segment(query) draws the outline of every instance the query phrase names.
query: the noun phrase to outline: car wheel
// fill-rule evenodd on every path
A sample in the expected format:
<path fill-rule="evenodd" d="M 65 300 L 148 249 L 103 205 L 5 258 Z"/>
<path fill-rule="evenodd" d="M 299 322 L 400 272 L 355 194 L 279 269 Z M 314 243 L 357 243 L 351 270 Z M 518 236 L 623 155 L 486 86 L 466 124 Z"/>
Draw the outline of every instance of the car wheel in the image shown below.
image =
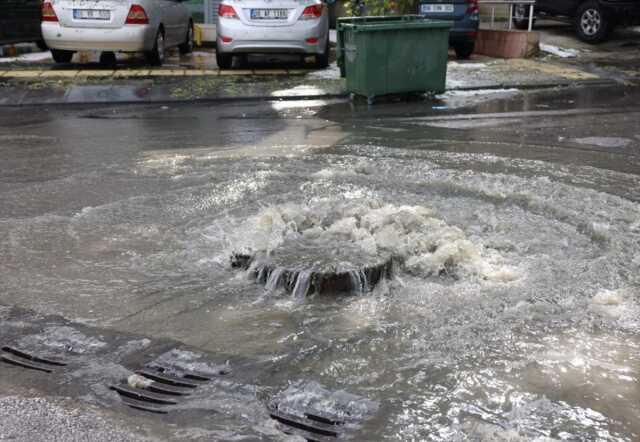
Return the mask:
<path fill-rule="evenodd" d="M 581 4 L 577 10 L 575 21 L 576 32 L 579 39 L 588 43 L 599 43 L 606 39 L 612 27 L 612 23 L 599 3 L 599 2 L 591 0 Z"/>
<path fill-rule="evenodd" d="M 149 63 L 154 66 L 160 66 L 163 64 L 165 57 L 165 45 L 164 34 L 161 28 L 157 34 L 153 49 L 146 53 L 146 57 Z"/>
<path fill-rule="evenodd" d="M 323 69 L 328 67 L 329 65 L 330 49 L 329 39 L 327 36 L 324 53 L 320 54 L 316 54 L 315 56 L 316 68 Z"/>
<path fill-rule="evenodd" d="M 194 28 L 193 23 L 189 22 L 189 27 L 187 33 L 186 40 L 183 44 L 179 45 L 179 50 L 180 54 L 189 54 L 193 52 L 194 44 Z"/>
<path fill-rule="evenodd" d="M 468 59 L 475 50 L 475 42 L 466 42 L 462 43 L 458 43 L 453 46 L 455 52 L 458 59 Z"/>
<path fill-rule="evenodd" d="M 514 12 L 513 23 L 516 28 L 520 30 L 528 30 L 529 24 L 529 5 L 519 4 L 514 5 Z M 532 24 L 532 27 L 535 23 L 535 15 Z"/>
<path fill-rule="evenodd" d="M 72 59 L 74 52 L 70 51 L 62 50 L 51 49 L 52 58 L 53 58 L 56 63 L 70 63 Z"/>
<path fill-rule="evenodd" d="M 217 64 L 220 69 L 230 69 L 232 65 L 233 57 L 231 54 L 225 54 L 218 51 L 216 53 L 216 60 Z"/>

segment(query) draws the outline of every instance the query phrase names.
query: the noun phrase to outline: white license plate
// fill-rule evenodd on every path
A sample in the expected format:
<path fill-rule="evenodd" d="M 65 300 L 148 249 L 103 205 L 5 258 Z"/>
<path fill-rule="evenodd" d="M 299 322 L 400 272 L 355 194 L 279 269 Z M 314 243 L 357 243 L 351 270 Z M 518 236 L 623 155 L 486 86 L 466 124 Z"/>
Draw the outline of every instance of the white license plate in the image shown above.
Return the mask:
<path fill-rule="evenodd" d="M 421 14 L 436 13 L 454 13 L 454 4 L 421 4 Z"/>
<path fill-rule="evenodd" d="M 273 20 L 286 20 L 288 17 L 288 11 L 285 9 L 251 9 L 251 19 L 258 20 L 262 19 Z"/>
<path fill-rule="evenodd" d="M 108 10 L 79 9 L 74 9 L 73 12 L 74 19 L 81 20 L 110 20 L 110 11 Z"/>

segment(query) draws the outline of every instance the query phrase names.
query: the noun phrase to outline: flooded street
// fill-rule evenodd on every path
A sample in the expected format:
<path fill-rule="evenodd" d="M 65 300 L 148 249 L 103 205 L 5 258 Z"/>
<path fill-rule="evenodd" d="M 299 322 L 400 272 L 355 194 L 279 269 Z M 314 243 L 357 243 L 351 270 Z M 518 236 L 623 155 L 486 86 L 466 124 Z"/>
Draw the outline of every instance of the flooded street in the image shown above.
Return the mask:
<path fill-rule="evenodd" d="M 240 356 L 273 365 L 272 375 L 260 382 L 275 388 L 303 379 L 373 400 L 380 406 L 356 436 L 356 440 L 587 440 L 632 441 L 640 439 L 640 111 L 637 90 L 596 89 L 539 92 L 497 91 L 486 98 L 458 92 L 429 102 L 389 103 L 373 107 L 341 100 L 243 102 L 205 106 L 0 109 L 0 303 L 58 315 L 88 325 L 180 341 L 210 353 Z M 350 273 L 351 293 L 318 287 L 313 272 Z M 373 281 L 362 269 L 389 262 L 389 274 Z M 260 257 L 245 268 L 231 267 L 234 253 Z M 288 290 L 282 274 L 294 268 Z M 246 441 L 259 435 L 243 428 Z M 228 439 L 241 431 L 229 426 Z"/>

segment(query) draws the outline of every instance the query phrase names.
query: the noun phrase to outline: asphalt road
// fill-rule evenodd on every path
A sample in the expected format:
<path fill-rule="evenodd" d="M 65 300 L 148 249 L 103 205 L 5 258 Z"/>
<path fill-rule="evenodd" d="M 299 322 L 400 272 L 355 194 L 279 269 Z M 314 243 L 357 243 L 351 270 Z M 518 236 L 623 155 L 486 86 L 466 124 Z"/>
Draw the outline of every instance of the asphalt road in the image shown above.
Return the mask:
<path fill-rule="evenodd" d="M 550 250 L 566 239 L 566 260 L 583 253 L 585 260 L 574 264 L 604 268 L 598 280 L 634 291 L 639 285 L 633 253 L 637 230 L 628 219 L 640 201 L 640 90 L 611 88 L 568 89 L 540 92 L 452 93 L 427 102 L 388 102 L 373 107 L 341 100 L 250 102 L 203 106 L 50 107 L 0 110 L 0 305 L 18 307 L 119 333 L 174 340 L 212 354 L 228 354 L 258 361 L 287 361 L 274 376 L 261 378 L 263 387 L 277 391 L 291 379 L 318 377 L 333 388 L 345 388 L 394 406 L 413 397 L 399 387 L 397 402 L 383 389 L 390 377 L 369 389 L 359 381 L 357 364 L 343 366 L 338 377 L 317 361 L 300 362 L 314 345 L 319 345 L 332 365 L 337 360 L 331 349 L 342 339 L 366 336 L 366 342 L 382 339 L 394 315 L 375 327 L 348 316 L 353 304 L 314 302 L 305 307 L 283 307 L 283 299 L 263 301 L 259 290 L 226 267 L 222 246 L 238 239 L 234 223 L 249 219 L 263 207 L 307 204 L 325 197 L 376 198 L 386 201 L 415 201 L 407 194 L 421 194 L 406 180 L 415 173 L 428 170 L 435 187 L 423 191 L 446 222 L 461 227 L 472 241 L 501 223 L 484 218 L 484 205 L 468 216 L 455 215 L 480 202 L 504 210 L 529 209 L 533 215 L 505 221 L 513 231 L 533 231 L 539 216 L 574 228 L 547 241 Z M 0 369 L 0 440 L 84 440 L 167 439 L 257 437 L 278 439 L 285 436 L 254 421 L 250 430 L 230 420 L 229 432 L 207 432 L 186 416 L 166 427 L 125 410 L 86 406 L 87 397 L 58 398 L 55 384 L 29 389 L 19 371 Z M 638 409 L 593 387 L 594 395 L 604 394 L 604 405 L 568 394 L 551 400 L 602 413 L 605 439 L 631 440 L 639 435 Z M 617 235 L 625 229 L 601 233 L 599 220 L 586 228 L 570 216 L 566 205 L 585 197 L 585 216 L 630 226 L 627 249 Z M 369 427 L 385 438 L 416 436 L 392 407 Z M 521 293 L 554 292 L 553 281 L 567 293 L 587 299 L 588 289 L 548 268 L 548 278 Z M 637 339 L 620 350 L 629 355 L 631 383 L 619 391 L 631 403 L 638 403 Z M 439 422 L 426 427 L 443 435 L 474 436 L 480 429 Z M 596 426 L 560 423 L 557 431 L 588 439 Z M 613 336 L 637 331 L 638 324 L 631 322 L 607 324 Z M 528 191 L 556 204 L 552 212 L 521 196 Z M 591 260 L 599 252 L 585 242 L 606 243 L 606 265 Z M 576 313 L 554 298 L 554 312 L 567 319 Z M 321 323 L 323 314 L 332 320 L 314 331 L 313 339 L 295 334 Z M 538 424 L 544 427 L 543 410 L 530 411 L 541 419 L 520 435 L 534 435 Z M 465 190 L 448 186 L 447 171 L 466 183 Z M 639 302 L 635 293 L 620 304 L 634 312 Z M 358 356 L 375 367 L 375 353 L 370 348 Z M 517 186 L 508 179 L 485 188 L 490 179 L 513 176 L 519 180 Z M 535 393 L 553 397 L 554 386 L 545 384 Z M 585 319 L 574 327 L 587 333 L 594 324 Z M 508 347 L 480 339 L 477 348 Z M 486 289 L 476 280 L 458 291 Z M 484 231 L 471 226 L 471 218 L 482 219 Z M 418 357 L 404 348 L 397 359 Z M 414 319 L 412 334 L 425 321 Z M 554 329 L 551 322 L 532 330 Z M 555 410 L 551 416 L 566 416 L 568 412 Z M 459 327 L 459 341 L 469 339 Z M 461 349 L 447 347 L 453 357 Z M 478 196 L 471 192 L 478 179 Z M 391 295 L 405 291 L 391 287 Z M 505 428 L 518 427 L 510 420 Z"/>

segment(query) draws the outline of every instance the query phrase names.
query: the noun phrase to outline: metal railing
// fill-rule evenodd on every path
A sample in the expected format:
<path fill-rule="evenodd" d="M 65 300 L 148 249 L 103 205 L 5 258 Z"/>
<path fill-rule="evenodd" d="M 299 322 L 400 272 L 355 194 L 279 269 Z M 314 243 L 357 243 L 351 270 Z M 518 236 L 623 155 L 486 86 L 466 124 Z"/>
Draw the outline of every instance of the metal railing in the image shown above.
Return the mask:
<path fill-rule="evenodd" d="M 528 6 L 529 11 L 528 18 L 528 32 L 532 30 L 533 25 L 534 7 L 537 0 L 479 0 L 479 6 L 486 5 L 491 6 L 491 27 L 494 28 L 496 6 L 503 6 L 508 7 L 509 14 L 508 19 L 508 27 L 510 31 L 513 25 L 514 11 L 514 5 L 519 5 Z"/>

